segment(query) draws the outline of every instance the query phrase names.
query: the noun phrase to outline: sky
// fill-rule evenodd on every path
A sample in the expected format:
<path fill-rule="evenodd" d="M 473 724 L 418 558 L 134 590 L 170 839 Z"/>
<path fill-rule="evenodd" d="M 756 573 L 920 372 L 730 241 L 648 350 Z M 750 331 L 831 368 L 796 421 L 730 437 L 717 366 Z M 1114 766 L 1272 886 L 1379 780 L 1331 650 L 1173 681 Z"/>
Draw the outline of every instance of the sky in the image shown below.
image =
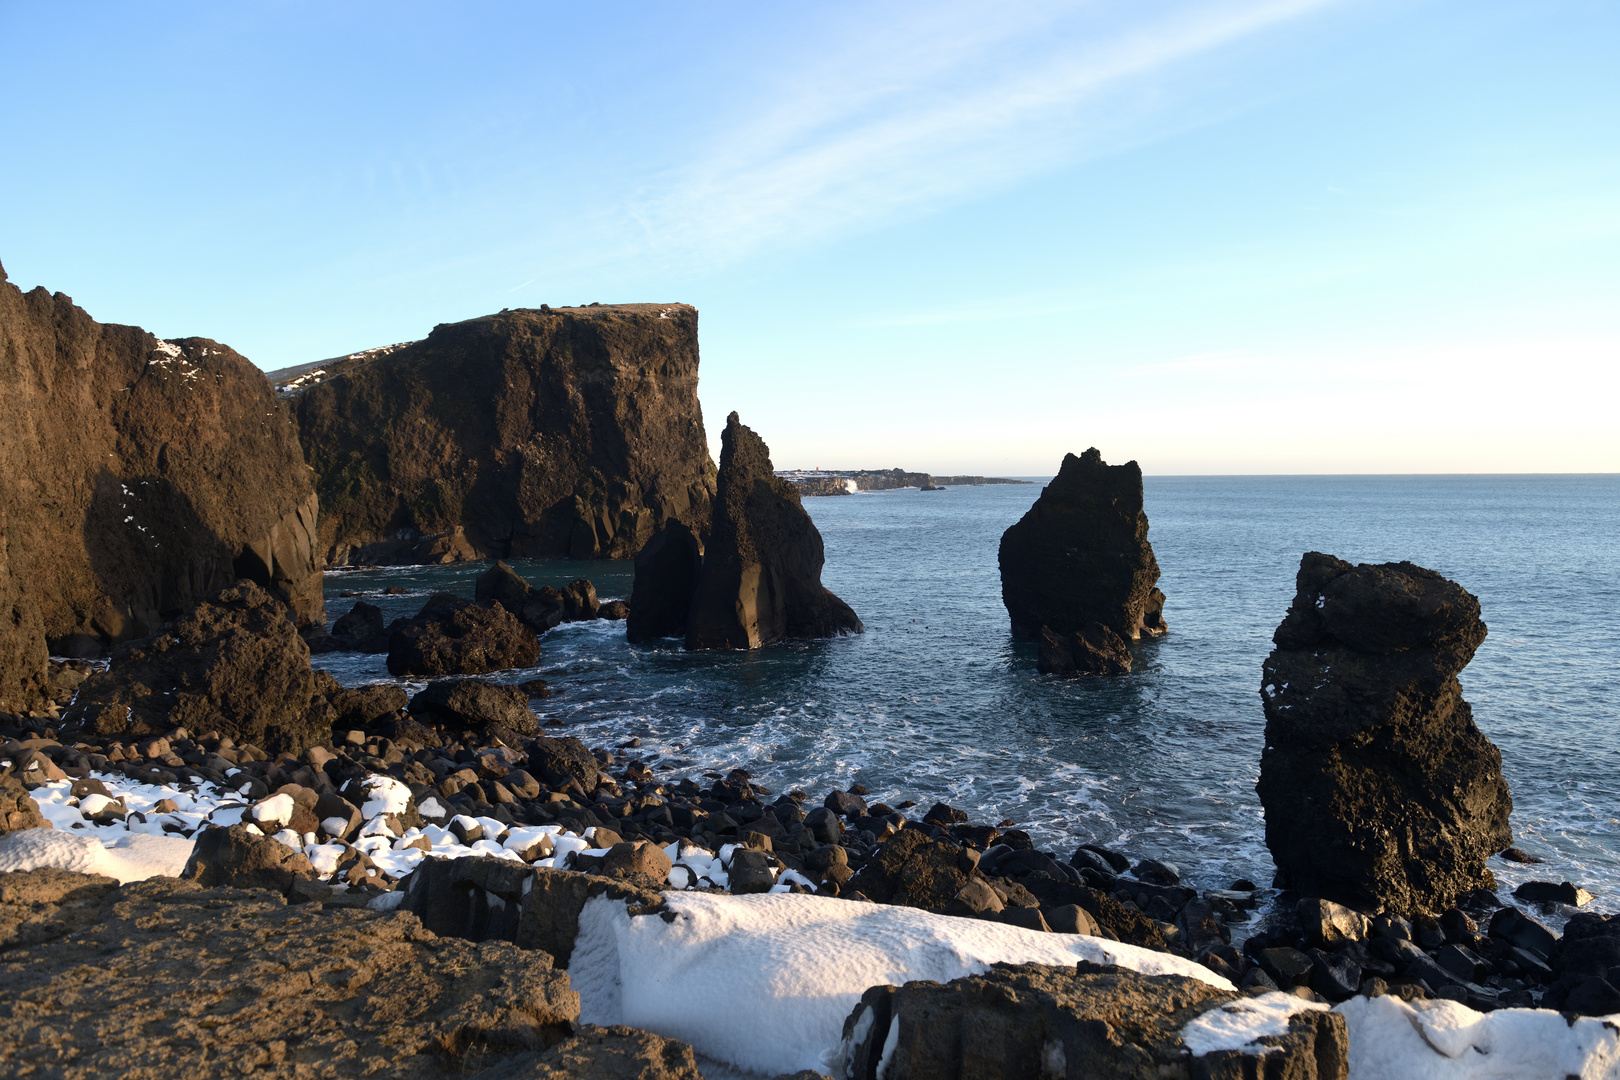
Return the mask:
<path fill-rule="evenodd" d="M 1064 453 L 1096 445 L 1111 463 L 1135 458 L 1147 473 L 1620 472 L 1620 4 L 1570 1 L 1224 0 L 759 4 L 347 3 L 0 3 L 0 87 L 8 117 L 0 147 L 0 260 L 14 285 L 65 292 L 98 319 L 225 341 L 267 371 L 426 335 L 434 324 L 540 303 L 688 302 L 700 309 L 701 400 L 712 442 L 732 409 L 769 442 L 777 466 L 1050 476 Z"/>

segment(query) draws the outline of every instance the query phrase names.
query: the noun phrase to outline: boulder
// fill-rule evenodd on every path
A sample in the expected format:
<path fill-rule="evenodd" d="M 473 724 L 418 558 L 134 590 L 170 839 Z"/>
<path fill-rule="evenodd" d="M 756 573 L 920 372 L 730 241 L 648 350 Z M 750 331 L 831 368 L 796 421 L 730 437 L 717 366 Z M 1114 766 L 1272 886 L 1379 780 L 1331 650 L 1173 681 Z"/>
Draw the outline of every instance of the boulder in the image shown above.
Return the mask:
<path fill-rule="evenodd" d="M 375 654 L 388 652 L 389 638 L 381 609 L 363 600 L 357 602 L 350 610 L 336 620 L 327 634 L 314 637 L 310 642 L 312 652 L 321 653 L 347 651 Z"/>
<path fill-rule="evenodd" d="M 540 737 L 529 743 L 528 771 L 549 787 L 559 791 L 574 782 L 587 795 L 594 793 L 600 782 L 601 766 L 585 744 L 577 738 L 569 736 L 560 738 Z"/>
<path fill-rule="evenodd" d="M 342 689 L 330 695 L 328 699 L 335 712 L 335 725 L 345 729 L 362 729 L 392 720 L 407 707 L 409 699 L 404 690 L 394 684 L 382 683 Z"/>
<path fill-rule="evenodd" d="M 661 638 L 684 637 L 703 556 L 703 544 L 691 528 L 678 521 L 671 521 L 649 541 L 635 557 L 635 573 L 626 627 L 627 640 L 634 643 Z"/>
<path fill-rule="evenodd" d="M 364 1075 L 385 1080 L 429 1080 L 468 1075 L 573 1038 L 579 1014 L 579 998 L 546 954 L 495 941 L 477 943 L 433 936 L 411 913 L 291 906 L 266 891 L 202 887 L 196 882 L 156 878 L 107 892 L 95 908 L 95 921 L 61 937 L 0 952 L 0 984 L 6 987 L 7 1022 L 0 1026 L 0 1058 L 12 1073 L 89 1080 L 114 1074 L 192 1080 L 213 1080 L 225 1070 L 273 1075 Z"/>
<path fill-rule="evenodd" d="M 475 583 L 475 597 L 481 603 L 499 603 L 537 633 L 543 633 L 555 627 L 568 618 L 566 602 L 562 592 L 549 586 L 533 587 L 504 562 L 497 561 L 493 567 L 479 576 Z"/>
<path fill-rule="evenodd" d="M 961 849 L 954 845 L 932 839 L 920 829 L 902 829 L 878 848 L 874 854 L 850 881 L 849 888 L 860 892 L 875 902 L 908 906 L 942 913 L 968 884 L 969 876 L 958 865 Z"/>
<path fill-rule="evenodd" d="M 1092 622 L 1079 631 L 1060 636 L 1044 625 L 1039 630 L 1037 669 L 1041 673 L 1067 677 L 1085 674 L 1098 675 L 1118 675 L 1130 673 L 1132 656 L 1124 640 L 1111 629 L 1099 622 Z"/>
<path fill-rule="evenodd" d="M 802 507 L 796 486 L 775 476 L 767 445 L 732 412 L 722 437 L 722 454 L 710 531 L 689 617 L 686 644 L 688 649 L 752 649 L 784 639 L 819 638 L 862 632 L 862 624 L 852 609 L 820 584 L 825 557 L 821 536 Z"/>
<path fill-rule="evenodd" d="M 438 726 L 499 734 L 503 741 L 515 742 L 518 736 L 536 734 L 539 729 L 537 717 L 528 707 L 528 696 L 517 687 L 492 683 L 482 679 L 466 678 L 434 682 L 410 700 L 410 713 L 426 722 Z"/>
<path fill-rule="evenodd" d="M 205 887 L 230 886 L 240 889 L 264 889 L 284 896 L 291 893 L 300 879 L 310 880 L 315 877 L 314 868 L 302 853 L 243 825 L 234 825 L 227 828 L 209 826 L 197 833 L 193 851 L 181 874 L 182 879 L 193 880 Z"/>
<path fill-rule="evenodd" d="M 559 590 L 564 602 L 564 621 L 584 621 L 597 619 L 601 605 L 594 586 L 588 579 L 577 579 Z"/>
<path fill-rule="evenodd" d="M 1264 663 L 1261 695 L 1267 722 L 1258 791 L 1265 810 L 1266 838 L 1284 884 L 1302 893 L 1355 907 L 1385 907 L 1394 914 L 1444 910 L 1471 890 L 1495 888 L 1485 860 L 1510 844 L 1510 798 L 1497 749 L 1477 729 L 1457 678 L 1487 634 L 1476 598 L 1439 574 L 1407 563 L 1353 566 L 1326 554 L 1308 553 L 1302 559 L 1294 602 L 1274 636 L 1276 647 Z"/>
<path fill-rule="evenodd" d="M 138 327 L 99 324 L 62 293 L 18 290 L 0 269 L 0 468 L 8 479 L 0 488 L 0 709 L 19 711 L 41 704 L 47 654 L 94 655 L 114 643 L 145 637 L 216 589 L 240 578 L 251 578 L 287 607 L 300 627 L 324 623 L 320 555 L 315 545 L 317 503 L 295 428 L 258 369 L 227 346 L 205 338 L 159 339 Z"/>
<path fill-rule="evenodd" d="M 698 397 L 698 317 L 693 307 L 677 304 L 628 304 L 559 309 L 515 310 L 435 327 L 425 340 L 325 361 L 316 380 L 270 374 L 283 387 L 322 500 L 321 537 L 332 563 L 434 561 L 465 551 L 471 557 L 629 559 L 668 519 L 703 528 L 715 487 Z"/>
<path fill-rule="evenodd" d="M 100 737 L 125 737 L 163 734 L 178 726 L 197 732 L 215 730 L 241 744 L 250 743 L 270 751 L 297 754 L 331 739 L 330 725 L 309 708 L 317 685 L 309 663 L 309 649 L 296 630 L 285 604 L 252 581 L 242 580 L 208 595 L 185 615 L 150 638 L 124 644 L 115 651 L 109 669 L 86 678 L 64 719 Z"/>
<path fill-rule="evenodd" d="M 37 804 L 32 798 L 21 781 L 11 772 L 0 773 L 0 834 L 32 828 L 51 828 L 51 824 L 41 813 Z"/>
<path fill-rule="evenodd" d="M 1242 1080 L 1259 1076 L 1309 1080 L 1344 1080 L 1348 1075 L 1348 1038 L 1345 1018 L 1299 1000 L 1267 1002 L 1290 1009 L 1285 1034 L 1262 1036 L 1263 1056 L 1236 1050 L 1205 1050 L 1194 1041 L 1205 1026 L 1215 1031 L 1231 1022 L 1224 1013 L 1249 1009 L 1246 999 L 1199 981 L 1175 975 L 1146 976 L 1118 967 L 1081 962 L 1075 968 L 996 964 L 989 971 L 942 984 L 924 981 L 868 989 L 845 1022 L 840 1063 L 851 1080 L 966 1080 L 982 1077 L 1116 1077 L 1120 1078 L 1195 1077 L 1201 1080 Z"/>
<path fill-rule="evenodd" d="M 1056 476 L 1025 515 L 1002 535 L 999 552 L 1002 593 L 1015 636 L 1037 637 L 1045 626 L 1061 639 L 1099 623 L 1127 642 L 1164 633 L 1163 594 L 1155 587 L 1160 572 L 1148 538 L 1148 520 L 1144 511 L 1141 470 L 1135 461 L 1109 467 L 1093 447 L 1080 456 L 1066 455 Z"/>
<path fill-rule="evenodd" d="M 482 604 L 436 593 L 416 616 L 397 625 L 390 637 L 387 666 L 395 677 L 414 676 L 476 675 L 492 671 L 532 667 L 539 661 L 540 649 L 535 633 L 498 603 Z"/>

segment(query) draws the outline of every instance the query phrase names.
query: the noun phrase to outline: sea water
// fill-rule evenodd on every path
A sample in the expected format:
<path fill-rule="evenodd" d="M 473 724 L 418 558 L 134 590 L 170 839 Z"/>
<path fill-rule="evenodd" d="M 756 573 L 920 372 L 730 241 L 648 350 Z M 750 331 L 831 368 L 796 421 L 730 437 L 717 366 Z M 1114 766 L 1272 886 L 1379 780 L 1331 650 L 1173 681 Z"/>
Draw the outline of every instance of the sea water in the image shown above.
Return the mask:
<path fill-rule="evenodd" d="M 539 667 L 492 676 L 507 681 L 546 677 L 557 693 L 534 703 L 541 718 L 599 748 L 641 739 L 620 757 L 640 757 L 669 779 L 744 768 L 773 792 L 801 788 L 819 800 L 830 788 L 862 784 L 876 801 L 946 802 L 988 822 L 1012 821 L 1061 854 L 1088 840 L 1177 863 L 1202 888 L 1273 877 L 1255 785 L 1265 729 L 1258 688 L 1272 633 L 1291 600 L 1300 554 L 1317 549 L 1354 562 L 1409 560 L 1450 577 L 1478 596 L 1491 633 L 1460 678 L 1480 729 L 1500 748 L 1513 799 L 1515 844 L 1546 862 L 1528 867 L 1491 859 L 1504 887 L 1531 877 L 1579 883 L 1598 895 L 1594 909 L 1620 912 L 1620 696 L 1612 689 L 1620 653 L 1620 476 L 1379 477 L 1147 477 L 1145 495 L 1170 634 L 1135 646 L 1136 666 L 1128 677 L 1061 680 L 1036 673 L 1034 645 L 1011 637 L 996 566 L 999 537 L 1039 495 L 1039 485 L 997 485 L 924 492 L 913 489 L 804 500 L 826 543 L 825 584 L 853 606 L 867 627 L 863 635 L 743 653 L 685 653 L 676 641 L 628 646 L 620 622 L 573 623 L 544 634 Z M 391 617 L 414 612 L 434 589 L 470 594 L 484 564 L 332 573 L 327 579 L 328 613 L 334 619 L 352 603 L 340 591 L 363 591 Z M 516 562 L 531 583 L 557 585 L 588 576 L 604 598 L 628 597 L 634 572 L 627 562 Z M 389 679 L 383 657 L 336 654 L 316 658 L 346 685 Z"/>

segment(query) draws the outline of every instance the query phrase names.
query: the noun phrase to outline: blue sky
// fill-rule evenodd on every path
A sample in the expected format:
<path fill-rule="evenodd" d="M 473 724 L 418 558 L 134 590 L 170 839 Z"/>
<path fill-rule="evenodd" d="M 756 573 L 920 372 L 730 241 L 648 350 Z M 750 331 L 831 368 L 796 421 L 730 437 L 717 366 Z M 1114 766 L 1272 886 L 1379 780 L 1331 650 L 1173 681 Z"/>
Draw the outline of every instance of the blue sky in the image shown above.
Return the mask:
<path fill-rule="evenodd" d="M 9 120 L 0 148 L 0 257 L 13 283 L 64 291 L 100 319 L 225 340 L 267 370 L 424 335 L 432 325 L 510 307 L 616 301 L 691 302 L 701 309 L 702 400 L 711 434 L 732 408 L 768 439 L 778 464 L 1050 475 L 1064 452 L 1092 446 L 1153 473 L 1620 471 L 1620 4 L 1592 2 L 1242 0 L 1126 3 L 516 4 L 54 4 L 0 0 L 0 81 Z"/>

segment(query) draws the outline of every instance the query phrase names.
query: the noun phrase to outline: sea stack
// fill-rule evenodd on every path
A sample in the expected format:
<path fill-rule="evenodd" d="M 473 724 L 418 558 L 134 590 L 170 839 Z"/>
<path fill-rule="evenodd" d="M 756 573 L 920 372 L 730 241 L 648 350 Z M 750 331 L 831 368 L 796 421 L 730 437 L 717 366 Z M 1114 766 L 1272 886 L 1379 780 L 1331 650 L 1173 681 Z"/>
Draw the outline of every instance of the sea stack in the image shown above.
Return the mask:
<path fill-rule="evenodd" d="M 698 312 L 685 304 L 595 305 L 514 310 L 435 327 L 425 340 L 362 352 L 318 365 L 272 374 L 291 405 L 321 499 L 320 535 L 331 565 L 445 563 L 485 558 L 629 559 L 671 519 L 701 530 L 707 521 L 715 483 L 698 398 Z"/>
<path fill-rule="evenodd" d="M 260 371 L 229 347 L 205 338 L 160 339 L 138 327 L 99 323 L 64 295 L 36 288 L 24 294 L 0 271 L 0 616 L 0 709 L 23 711 L 41 704 L 47 644 L 55 655 L 93 655 L 112 643 L 148 635 L 212 591 L 243 577 L 263 586 L 303 627 L 324 623 L 321 556 L 315 545 L 317 505 L 296 429 Z"/>
<path fill-rule="evenodd" d="M 1406 562 L 1356 566 L 1314 551 L 1303 556 L 1293 603 L 1274 636 L 1275 648 L 1264 664 L 1261 694 L 1267 723 L 1258 790 L 1265 812 L 1267 842 L 1285 885 L 1304 893 L 1363 908 L 1380 907 L 1399 914 L 1443 910 L 1471 890 L 1495 887 L 1485 859 L 1511 844 L 1511 800 L 1497 750 L 1476 727 L 1457 678 L 1487 634 L 1477 598 L 1436 572 Z"/>
<path fill-rule="evenodd" d="M 687 649 L 752 649 L 784 639 L 830 637 L 864 630 L 854 610 L 820 584 L 825 557 L 821 536 L 802 506 L 796 486 L 775 476 L 767 445 L 732 412 L 722 437 L 722 453 L 710 530 L 687 622 Z M 643 594 L 643 583 L 638 579 L 633 596 Z"/>
<path fill-rule="evenodd" d="M 1108 661 L 1100 667 L 1087 662 L 1111 636 L 1127 642 L 1164 633 L 1164 594 L 1155 587 L 1160 572 L 1147 536 L 1149 525 L 1143 506 L 1142 471 L 1135 460 L 1119 466 L 1107 466 L 1096 447 L 1079 456 L 1066 454 L 1058 473 L 1023 518 L 1003 533 L 999 553 L 1003 597 L 1016 637 L 1051 638 L 1042 654 L 1051 653 L 1054 670 L 1066 674 L 1058 657 L 1074 661 L 1075 671 L 1113 672 L 1121 666 L 1118 650 L 1106 646 Z M 1124 652 L 1124 670 L 1129 670 L 1128 651 Z"/>

